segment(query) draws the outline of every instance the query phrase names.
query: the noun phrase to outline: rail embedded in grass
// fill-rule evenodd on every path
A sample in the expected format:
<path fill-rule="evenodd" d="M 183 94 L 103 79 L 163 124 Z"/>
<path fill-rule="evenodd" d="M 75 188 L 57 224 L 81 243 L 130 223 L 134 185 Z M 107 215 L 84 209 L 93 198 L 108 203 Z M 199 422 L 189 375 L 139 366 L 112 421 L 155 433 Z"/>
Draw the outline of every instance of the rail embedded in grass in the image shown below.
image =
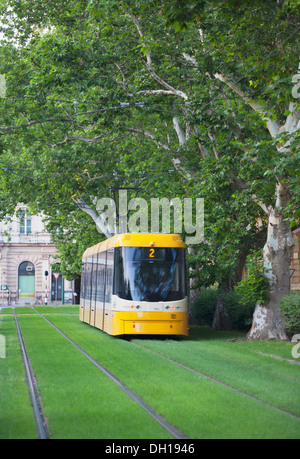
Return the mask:
<path fill-rule="evenodd" d="M 300 417 L 294 414 L 270 404 L 258 398 L 244 392 L 238 389 L 208 375 L 200 372 L 179 362 L 168 357 L 158 352 L 154 351 L 146 346 L 142 346 L 135 342 L 134 345 L 147 350 L 147 351 L 152 352 L 157 355 L 178 366 L 188 371 L 198 375 L 202 378 L 207 379 L 213 382 L 229 389 L 239 394 L 252 400 L 262 404 L 272 409 L 276 410 L 294 418 L 300 421 Z"/>
<path fill-rule="evenodd" d="M 255 343 L 243 341 L 231 341 L 228 333 L 224 335 L 224 339 L 220 339 L 221 334 L 215 334 L 208 330 L 201 330 L 197 328 L 191 331 L 190 339 L 181 342 L 175 341 L 168 341 L 163 343 L 158 340 L 134 340 L 134 342 L 165 357 L 170 359 L 220 383 L 228 386 L 255 399 L 297 418 L 300 418 L 300 371 L 285 361 L 278 362 L 261 356 L 256 352 L 260 349 L 277 349 L 277 352 L 286 355 L 291 352 L 292 347 L 290 343 L 259 342 Z"/>
<path fill-rule="evenodd" d="M 6 342 L 6 347 L 5 358 L 1 358 L 0 365 L 0 439 L 37 439 L 37 434 L 36 425 L 30 399 L 22 356 L 21 350 L 18 338 L 15 320 L 13 314 L 0 316 L 0 332 Z"/>
<path fill-rule="evenodd" d="M 93 358 L 83 349 L 61 330 L 57 327 L 49 320 L 43 315 L 39 313 L 45 320 L 77 349 L 89 360 L 101 371 L 111 380 L 119 387 L 131 398 L 139 405 L 175 439 L 188 439 L 188 437 L 178 429 L 165 420 L 162 416 L 160 416 L 149 406 L 139 397 L 133 392 L 125 385 L 112 373 L 97 361 Z"/>
<path fill-rule="evenodd" d="M 36 386 L 36 382 L 27 352 L 22 333 L 19 322 L 17 316 L 14 311 L 14 315 L 18 334 L 19 342 L 21 347 L 23 358 L 24 365 L 26 374 L 30 397 L 32 404 L 37 427 L 38 435 L 40 439 L 48 439 L 49 437 L 46 426 L 45 418 L 42 410 L 37 389 Z"/>
<path fill-rule="evenodd" d="M 181 341 L 154 339 L 133 340 L 187 367 L 195 369 L 193 373 L 145 349 L 139 348 L 131 342 L 113 338 L 83 324 L 72 314 L 54 314 L 45 312 L 48 319 L 93 359 L 98 362 L 157 413 L 190 438 L 299 438 L 299 420 L 293 416 L 299 406 L 299 378 L 296 367 L 287 363 L 261 356 L 256 352 L 266 346 L 271 354 L 278 347 L 278 355 L 287 356 L 290 351 L 288 345 L 250 343 L 236 341 L 229 342 L 231 335 L 204 333 L 197 329 L 193 330 L 190 337 Z M 24 337 L 39 385 L 51 431 L 51 438 L 172 438 L 146 412 L 123 392 L 47 322 L 35 313 L 30 315 L 19 315 Z M 224 384 L 218 384 L 214 381 L 200 376 L 196 372 L 206 375 Z M 281 406 L 287 413 L 274 409 Z M 250 397 L 261 399 L 265 404 Z"/>
<path fill-rule="evenodd" d="M 141 439 L 169 439 L 173 437 L 143 409 L 101 372 L 67 340 L 39 315 L 35 314 L 30 316 L 23 315 L 19 317 L 24 338 L 38 382 L 51 437 L 57 439 L 98 439 L 122 439 L 126 438 Z M 69 320 L 69 316 L 65 319 Z"/>
<path fill-rule="evenodd" d="M 174 424 L 191 438 L 299 438 L 299 419 L 256 400 L 246 397 L 238 392 L 192 373 L 188 374 L 186 370 L 151 353 L 144 349 L 138 349 L 129 342 L 113 338 L 80 323 L 74 318 L 67 318 L 57 316 L 50 319 L 92 356 L 118 377 L 125 384 L 156 410 L 160 412 L 170 423 Z M 158 346 L 168 348 L 170 341 L 162 341 L 158 339 L 153 339 Z M 177 346 L 193 344 L 188 340 L 176 342 Z M 228 373 L 234 360 L 228 359 L 225 363 L 228 367 Z M 213 354 L 207 356 L 209 360 L 213 360 Z M 224 368 L 219 374 L 222 380 Z M 223 341 L 218 346 L 222 347 Z"/>

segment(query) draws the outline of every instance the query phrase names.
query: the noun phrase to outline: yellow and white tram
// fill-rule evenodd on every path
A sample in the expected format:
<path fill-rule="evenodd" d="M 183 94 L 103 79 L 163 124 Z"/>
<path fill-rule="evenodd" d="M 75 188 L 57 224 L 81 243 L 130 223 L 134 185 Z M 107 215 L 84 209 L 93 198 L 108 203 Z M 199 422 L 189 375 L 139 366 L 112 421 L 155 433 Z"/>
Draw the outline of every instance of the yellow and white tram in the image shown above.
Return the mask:
<path fill-rule="evenodd" d="M 186 285 L 185 245 L 180 236 L 176 235 L 136 233 L 138 234 L 119 234 L 87 250 L 83 256 L 80 313 L 80 320 L 104 331 L 111 335 L 142 334 L 167 335 L 188 335 L 188 307 Z"/>

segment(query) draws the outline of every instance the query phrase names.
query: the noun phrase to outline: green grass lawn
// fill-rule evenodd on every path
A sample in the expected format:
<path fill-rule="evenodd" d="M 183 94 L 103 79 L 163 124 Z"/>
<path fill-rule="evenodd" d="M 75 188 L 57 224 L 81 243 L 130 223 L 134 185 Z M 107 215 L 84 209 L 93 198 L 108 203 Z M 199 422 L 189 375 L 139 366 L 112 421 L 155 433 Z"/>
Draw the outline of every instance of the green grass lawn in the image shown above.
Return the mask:
<path fill-rule="evenodd" d="M 205 327 L 192 327 L 190 337 L 177 340 L 156 338 L 152 339 L 134 338 L 132 342 L 109 336 L 80 322 L 78 318 L 78 307 L 66 306 L 62 308 L 41 306 L 37 308 L 56 325 L 151 406 L 162 416 L 192 439 L 203 438 L 299 438 L 300 420 L 292 416 L 300 416 L 300 367 L 261 354 L 276 355 L 291 361 L 292 343 L 274 342 L 246 342 L 242 333 L 214 332 Z M 52 438 L 168 438 L 168 434 L 133 401 L 96 368 L 56 331 L 31 309 L 27 315 L 26 308 L 17 308 L 17 312 L 33 367 L 38 380 L 38 385 Z M 25 436 L 12 421 L 26 411 L 20 406 L 15 409 L 8 401 L 3 412 L 2 397 L 9 398 L 13 396 L 8 373 L 17 373 L 17 367 L 11 365 L 8 359 L 0 359 L 0 366 L 4 362 L 7 368 L 5 376 L 0 379 L 0 400 L 1 412 L 6 413 L 9 405 L 12 411 L 10 433 L 0 425 L 0 438 Z M 190 372 L 166 360 L 163 355 L 258 399 L 253 400 L 229 388 Z M 12 317 L 6 314 L 0 316 L 0 335 L 4 322 L 12 319 L 8 335 L 16 337 Z M 11 350 L 18 354 L 20 370 L 22 374 L 19 345 L 15 340 Z M 21 387 L 26 389 L 22 381 Z"/>
<path fill-rule="evenodd" d="M 51 319 L 94 357 L 115 374 L 127 385 L 165 417 L 192 438 L 291 438 L 299 436 L 299 420 L 252 400 L 229 389 L 195 375 L 179 367 L 144 349 L 137 348 L 129 342 L 111 337 L 84 324 L 78 323 L 74 317 L 67 321 L 63 316 L 56 316 Z M 277 375 L 273 370 L 289 364 L 285 362 L 272 361 L 272 368 L 269 374 L 266 368 L 261 372 L 251 371 L 252 367 L 247 362 L 243 367 L 242 375 L 235 357 L 224 362 L 222 368 L 213 362 L 215 354 L 210 352 L 206 357 L 209 368 L 216 370 L 218 378 L 225 383 L 228 375 L 232 374 L 232 379 L 243 380 L 254 378 L 253 386 L 263 384 L 267 392 L 277 391 L 278 385 L 276 381 Z M 192 335 L 189 339 L 180 341 L 155 339 L 148 341 L 161 350 L 174 346 L 174 359 L 181 358 L 181 349 L 188 355 L 193 353 L 193 357 L 184 357 L 180 360 L 189 366 L 196 365 L 202 349 L 202 340 L 198 340 Z M 299 368 L 292 367 L 294 378 L 291 374 L 280 388 L 285 392 L 286 408 L 296 406 L 299 410 L 299 391 L 294 390 L 295 384 L 299 390 L 299 381 L 293 381 L 299 379 Z M 234 348 L 235 343 L 224 341 L 224 337 L 217 341 L 208 339 L 206 345 L 211 344 L 213 350 L 218 341 L 221 350 L 226 343 Z M 226 339 L 236 339 L 236 334 L 227 335 Z M 257 354 L 257 358 L 263 362 L 265 358 Z M 139 340 L 144 346 L 145 340 Z"/>
<path fill-rule="evenodd" d="M 0 334 L 5 337 L 6 347 L 6 358 L 0 358 L 0 439 L 28 439 L 37 438 L 37 433 L 26 380 L 26 376 L 22 358 L 21 347 L 20 349 L 14 318 L 12 315 L 0 316 Z"/>
<path fill-rule="evenodd" d="M 163 342 L 158 340 L 133 340 L 139 345 L 150 349 L 154 351 L 215 379 L 219 379 L 224 383 L 274 406 L 300 417 L 300 366 L 292 365 L 286 360 L 294 360 L 291 353 L 293 344 L 286 342 L 247 342 L 240 333 L 214 332 L 207 327 L 196 327 L 191 330 L 190 338 L 180 341 L 168 340 Z M 286 359 L 282 361 L 274 360 L 273 355 Z"/>
<path fill-rule="evenodd" d="M 26 345 L 36 377 L 38 381 L 38 386 L 50 432 L 52 438 L 74 439 L 119 438 L 170 438 L 168 434 L 139 406 L 101 372 L 64 338 L 46 323 L 40 316 L 20 315 L 19 320 Z"/>

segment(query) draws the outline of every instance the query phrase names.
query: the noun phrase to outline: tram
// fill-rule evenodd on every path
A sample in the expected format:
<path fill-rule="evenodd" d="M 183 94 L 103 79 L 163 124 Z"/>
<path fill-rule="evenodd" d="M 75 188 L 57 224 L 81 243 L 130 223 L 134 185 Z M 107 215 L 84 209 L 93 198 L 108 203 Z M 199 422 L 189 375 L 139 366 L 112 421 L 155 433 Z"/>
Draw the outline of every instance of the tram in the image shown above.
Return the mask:
<path fill-rule="evenodd" d="M 179 235 L 169 234 L 154 234 L 133 233 L 129 234 L 118 234 L 97 245 L 86 250 L 83 256 L 82 265 L 82 277 L 80 311 L 80 320 L 113 336 L 124 335 L 188 335 L 188 307 L 186 281 L 185 245 Z"/>

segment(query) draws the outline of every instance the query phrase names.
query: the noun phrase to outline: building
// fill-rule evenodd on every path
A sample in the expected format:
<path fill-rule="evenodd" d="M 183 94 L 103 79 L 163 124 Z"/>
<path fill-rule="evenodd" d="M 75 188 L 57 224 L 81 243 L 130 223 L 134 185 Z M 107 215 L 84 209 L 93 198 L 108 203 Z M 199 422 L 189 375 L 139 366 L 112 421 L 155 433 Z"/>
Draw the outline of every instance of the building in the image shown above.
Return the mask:
<path fill-rule="evenodd" d="M 25 206 L 21 204 L 17 207 L 15 216 L 10 220 L 0 222 L 0 283 L 1 287 L 0 296 L 0 305 L 5 306 L 10 305 L 15 306 L 47 302 L 48 304 L 56 302 L 61 304 L 64 296 L 64 302 L 68 303 L 72 303 L 73 297 L 73 283 L 63 280 L 60 273 L 53 273 L 51 267 L 52 264 L 57 261 L 56 250 L 49 234 L 45 231 L 42 216 L 36 216 L 30 215 Z"/>

